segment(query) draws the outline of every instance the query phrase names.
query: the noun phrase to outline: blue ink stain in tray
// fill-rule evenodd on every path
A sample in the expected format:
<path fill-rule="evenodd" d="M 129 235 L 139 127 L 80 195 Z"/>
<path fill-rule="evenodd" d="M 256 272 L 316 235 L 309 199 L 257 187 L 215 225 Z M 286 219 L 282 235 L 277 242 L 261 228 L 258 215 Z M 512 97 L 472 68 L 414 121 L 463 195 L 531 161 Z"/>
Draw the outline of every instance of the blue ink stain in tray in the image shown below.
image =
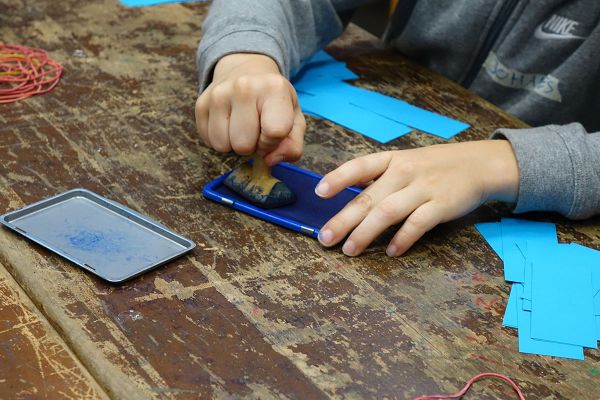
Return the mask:
<path fill-rule="evenodd" d="M 121 251 L 121 247 L 118 243 L 122 238 L 112 236 L 100 231 L 79 230 L 72 234 L 66 235 L 66 238 L 73 247 L 85 251 L 93 251 L 105 253 L 113 253 Z"/>
<path fill-rule="evenodd" d="M 95 230 L 80 226 L 75 228 L 71 228 L 70 232 L 64 234 L 63 237 L 67 245 L 71 247 L 74 254 L 91 253 L 98 257 L 100 263 L 115 262 L 129 264 L 135 264 L 152 265 L 158 262 L 161 258 L 159 254 L 154 254 L 153 248 L 147 243 L 140 243 L 133 240 L 125 233 L 108 228 L 107 230 Z"/>

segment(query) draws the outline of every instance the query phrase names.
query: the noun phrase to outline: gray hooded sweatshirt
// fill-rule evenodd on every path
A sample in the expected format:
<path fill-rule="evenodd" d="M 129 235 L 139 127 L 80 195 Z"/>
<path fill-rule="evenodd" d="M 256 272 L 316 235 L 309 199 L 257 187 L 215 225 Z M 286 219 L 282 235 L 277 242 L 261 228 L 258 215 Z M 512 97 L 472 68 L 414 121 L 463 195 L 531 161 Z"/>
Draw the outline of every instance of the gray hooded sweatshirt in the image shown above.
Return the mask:
<path fill-rule="evenodd" d="M 570 218 L 579 219 L 600 213 L 600 77 L 600 0 L 402 0 L 390 20 L 383 38 L 385 42 L 420 63 L 448 77 L 537 128 L 527 129 L 498 129 L 492 137 L 510 140 L 515 153 L 520 171 L 520 184 L 515 212 L 540 211 L 557 211 Z M 209 84 L 214 66 L 223 55 L 239 52 L 250 52 L 268 55 L 277 62 L 282 73 L 289 77 L 313 54 L 342 33 L 344 16 L 369 0 L 214 0 L 205 22 L 197 59 L 201 91 Z"/>

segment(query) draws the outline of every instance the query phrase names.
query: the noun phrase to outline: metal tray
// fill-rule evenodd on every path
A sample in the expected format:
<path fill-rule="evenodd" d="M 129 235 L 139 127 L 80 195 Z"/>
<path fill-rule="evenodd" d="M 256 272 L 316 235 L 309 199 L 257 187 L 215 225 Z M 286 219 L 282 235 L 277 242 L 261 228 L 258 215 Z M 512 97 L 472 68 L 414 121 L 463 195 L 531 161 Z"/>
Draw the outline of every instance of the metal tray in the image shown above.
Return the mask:
<path fill-rule="evenodd" d="M 0 223 L 67 259 L 96 275 L 110 282 L 116 283 L 124 281 L 163 264 L 187 252 L 196 246 L 193 242 L 171 231 L 162 225 L 120 204 L 102 197 L 86 189 L 74 189 L 1 216 Z"/>

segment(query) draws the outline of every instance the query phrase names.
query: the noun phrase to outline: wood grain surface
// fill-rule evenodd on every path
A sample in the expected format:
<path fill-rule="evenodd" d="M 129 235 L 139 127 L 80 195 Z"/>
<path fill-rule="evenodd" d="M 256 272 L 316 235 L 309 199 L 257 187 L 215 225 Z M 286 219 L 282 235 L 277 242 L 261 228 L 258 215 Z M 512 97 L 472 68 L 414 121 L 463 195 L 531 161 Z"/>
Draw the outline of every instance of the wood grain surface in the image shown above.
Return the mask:
<path fill-rule="evenodd" d="M 0 261 L 11 275 L 0 278 L 1 307 L 0 358 L 33 370 L 0 365 L 0 398 L 43 398 L 46 383 L 63 389 L 46 398 L 191 399 L 195 398 L 408 399 L 424 393 L 454 392 L 474 374 L 491 371 L 509 375 L 519 383 L 529 399 L 600 399 L 600 352 L 587 350 L 584 362 L 518 353 L 517 332 L 500 326 L 509 288 L 502 278 L 502 264 L 472 226 L 476 222 L 497 220 L 510 212 L 507 206 L 490 205 L 431 231 L 404 258 L 386 258 L 383 239 L 358 258 L 345 258 L 339 249 L 325 250 L 313 239 L 271 225 L 201 198 L 201 186 L 240 163 L 236 156 L 219 154 L 204 147 L 195 131 L 193 107 L 197 93 L 195 52 L 208 6 L 199 2 L 127 9 L 115 0 L 94 1 L 76 0 L 52 1 L 0 0 L 0 41 L 44 48 L 66 67 L 64 76 L 54 92 L 9 105 L 0 105 L 0 213 L 76 187 L 87 188 L 156 219 L 199 244 L 190 254 L 122 285 L 110 285 L 7 230 L 0 228 Z M 466 90 L 392 52 L 382 49 L 375 39 L 354 26 L 328 49 L 362 77 L 356 84 L 468 122 L 473 127 L 454 139 L 460 141 L 486 138 L 495 128 L 526 126 Z M 386 149 L 406 149 L 445 141 L 417 131 L 384 146 L 327 121 L 307 118 L 306 152 L 299 165 L 322 174 L 352 157 Z M 560 239 L 600 248 L 599 219 L 575 223 L 550 215 L 541 216 L 558 223 Z M 477 385 L 472 398 L 513 398 L 509 387 L 493 382 Z M 33 320 L 26 330 L 14 327 Z"/>
<path fill-rule="evenodd" d="M 50 399 L 54 398 L 73 399 L 108 399 L 107 395 L 83 366 L 57 333 L 6 270 L 0 263 L 0 398 L 29 398 Z"/>

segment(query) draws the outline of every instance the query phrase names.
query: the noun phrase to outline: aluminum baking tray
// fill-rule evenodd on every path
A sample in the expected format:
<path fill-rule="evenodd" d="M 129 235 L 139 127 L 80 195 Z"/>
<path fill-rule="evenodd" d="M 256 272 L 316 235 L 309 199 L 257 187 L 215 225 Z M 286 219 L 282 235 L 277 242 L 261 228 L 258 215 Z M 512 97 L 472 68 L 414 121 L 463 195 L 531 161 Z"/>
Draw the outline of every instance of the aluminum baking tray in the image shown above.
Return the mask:
<path fill-rule="evenodd" d="M 102 197 L 86 189 L 74 189 L 0 216 L 0 223 L 67 259 L 88 271 L 110 282 L 119 283 L 157 267 L 187 252 L 196 246 L 193 242 L 171 231 L 162 225 L 120 204 Z"/>

